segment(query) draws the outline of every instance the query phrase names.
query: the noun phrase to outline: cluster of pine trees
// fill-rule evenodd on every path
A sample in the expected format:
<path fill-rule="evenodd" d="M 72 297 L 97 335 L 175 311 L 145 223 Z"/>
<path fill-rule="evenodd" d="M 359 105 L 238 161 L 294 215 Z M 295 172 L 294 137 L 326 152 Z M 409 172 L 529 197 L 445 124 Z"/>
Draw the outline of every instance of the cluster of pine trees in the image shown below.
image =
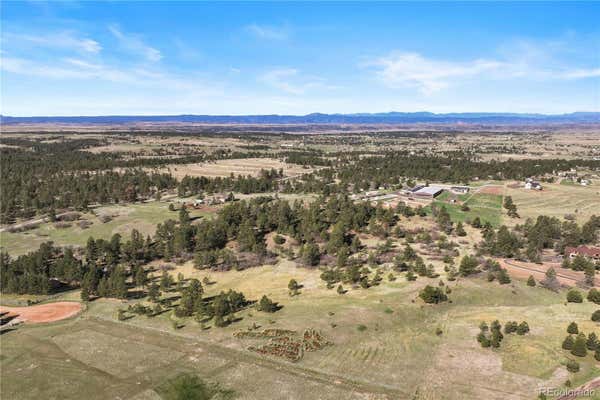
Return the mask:
<path fill-rule="evenodd" d="M 541 254 L 544 249 L 553 249 L 559 253 L 563 253 L 566 247 L 576 247 L 583 244 L 595 243 L 600 229 L 600 217 L 594 215 L 586 222 L 580 226 L 574 221 L 562 221 L 555 217 L 542 216 L 538 216 L 535 220 L 528 218 L 524 224 L 516 225 L 512 230 L 503 225 L 496 231 L 489 225 L 482 228 L 484 239 L 480 246 L 482 253 L 490 254 L 495 256 L 504 257 L 524 258 L 538 263 L 541 259 Z M 584 270 L 587 263 L 580 259 L 575 265 L 580 270 Z"/>

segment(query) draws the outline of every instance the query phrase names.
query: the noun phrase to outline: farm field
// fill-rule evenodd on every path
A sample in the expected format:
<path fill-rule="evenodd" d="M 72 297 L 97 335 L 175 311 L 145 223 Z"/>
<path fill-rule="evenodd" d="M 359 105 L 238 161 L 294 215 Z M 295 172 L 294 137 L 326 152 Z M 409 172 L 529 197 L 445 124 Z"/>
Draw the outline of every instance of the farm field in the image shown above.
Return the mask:
<path fill-rule="evenodd" d="M 399 273 L 398 280 L 365 290 L 351 289 L 343 296 L 325 288 L 317 270 L 298 268 L 286 261 L 243 271 L 217 272 L 197 271 L 187 263 L 172 272 L 181 272 L 187 277 L 209 277 L 212 284 L 205 286 L 207 297 L 228 289 L 242 290 L 250 300 L 266 294 L 284 307 L 274 314 L 261 313 L 251 308 L 237 313 L 238 321 L 222 329 L 208 324 L 203 328 L 191 318 L 180 320 L 184 326 L 174 332 L 169 313 L 152 318 L 137 316 L 119 323 L 115 319 L 117 309 L 135 301 L 124 302 L 100 299 L 89 303 L 87 311 L 79 318 L 45 326 L 23 326 L 2 336 L 3 393 L 10 395 L 18 392 L 23 399 L 34 398 L 39 394 L 34 388 L 45 384 L 48 396 L 71 398 L 65 387 L 76 388 L 91 399 L 117 396 L 144 398 L 157 398 L 154 392 L 161 383 L 179 373 L 192 371 L 207 380 L 219 382 L 245 399 L 274 398 L 330 398 L 409 399 L 417 393 L 424 398 L 454 399 L 459 398 L 534 398 L 537 387 L 561 385 L 568 377 L 577 386 L 600 373 L 591 355 L 580 361 L 582 371 L 571 377 L 562 364 L 571 356 L 560 348 L 567 324 L 575 320 L 582 331 L 588 332 L 597 328 L 588 318 L 595 308 L 591 303 L 564 305 L 564 292 L 556 293 L 540 288 L 530 288 L 520 281 L 504 286 L 478 278 L 462 279 L 452 283 L 451 303 L 433 306 L 412 301 L 425 284 L 438 284 L 436 279 L 422 278 L 408 284 Z M 334 345 L 307 354 L 296 364 L 276 358 L 258 356 L 246 349 L 255 340 L 234 338 L 233 334 L 254 324 L 260 327 L 297 330 L 318 329 Z M 475 339 L 480 321 L 527 320 L 532 332 L 525 336 L 507 335 L 499 350 L 482 349 Z M 292 277 L 304 286 L 299 296 L 288 296 L 287 283 Z M 26 389 L 12 385 L 17 375 L 22 379 L 23 367 L 32 364 L 26 373 L 31 385 Z M 107 357 L 108 354 L 136 355 Z M 275 378 L 281 387 L 270 384 Z M 438 327 L 443 331 L 438 337 L 435 332 Z"/>
<path fill-rule="evenodd" d="M 89 213 L 82 214 L 80 220 L 92 222 L 90 226 L 82 229 L 78 224 L 79 220 L 72 222 L 70 226 L 58 228 L 56 224 L 48 222 L 40 224 L 37 228 L 21 232 L 10 233 L 6 231 L 0 232 L 0 245 L 3 250 L 8 250 L 11 255 L 21 255 L 38 248 L 41 243 L 51 241 L 58 245 L 84 246 L 90 236 L 97 238 L 109 239 L 113 234 L 118 233 L 125 237 L 129 236 L 132 230 L 136 229 L 145 236 L 153 234 L 157 224 L 168 219 L 178 219 L 177 211 L 168 211 L 169 202 L 149 202 L 124 205 L 103 206 L 95 209 Z M 212 214 L 196 210 L 190 210 L 191 217 L 208 217 Z M 107 222 L 101 222 L 101 216 L 110 216 L 111 220 Z"/>

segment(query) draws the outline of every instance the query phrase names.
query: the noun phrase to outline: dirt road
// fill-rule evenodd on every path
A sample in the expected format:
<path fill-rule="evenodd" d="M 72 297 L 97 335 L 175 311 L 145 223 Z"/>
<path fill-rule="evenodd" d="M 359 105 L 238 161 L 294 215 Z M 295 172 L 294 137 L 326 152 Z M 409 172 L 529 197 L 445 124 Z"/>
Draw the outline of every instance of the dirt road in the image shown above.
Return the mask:
<path fill-rule="evenodd" d="M 538 281 L 539 281 L 545 278 L 545 274 L 550 267 L 554 268 L 558 281 L 562 284 L 568 286 L 576 286 L 578 281 L 583 281 L 584 277 L 584 273 L 580 271 L 575 271 L 562 268 L 559 263 L 547 263 L 539 264 L 528 262 L 523 262 L 510 259 L 503 259 L 499 261 L 502 267 L 506 269 L 513 276 L 526 279 L 531 275 Z M 598 279 L 596 279 L 594 286 L 598 287 Z"/>

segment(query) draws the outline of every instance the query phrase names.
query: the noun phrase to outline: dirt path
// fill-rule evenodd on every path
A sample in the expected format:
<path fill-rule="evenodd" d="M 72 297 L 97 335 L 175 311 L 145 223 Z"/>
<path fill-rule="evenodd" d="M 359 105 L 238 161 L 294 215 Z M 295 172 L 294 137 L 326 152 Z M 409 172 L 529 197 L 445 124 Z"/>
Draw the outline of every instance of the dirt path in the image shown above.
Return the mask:
<path fill-rule="evenodd" d="M 576 286 L 577 282 L 583 280 L 584 276 L 583 272 L 570 270 L 562 268 L 558 263 L 549 263 L 539 264 L 528 262 L 519 262 L 509 259 L 503 259 L 499 261 L 502 267 L 508 270 L 509 273 L 517 277 L 527 279 L 531 274 L 538 281 L 539 281 L 545 278 L 545 274 L 551 266 L 555 269 L 557 278 L 560 283 L 567 286 Z M 598 286 L 598 280 L 596 279 L 594 286 Z"/>
<path fill-rule="evenodd" d="M 600 388 L 600 377 L 598 377 L 574 389 L 570 389 L 570 393 L 557 398 L 556 400 L 573 400 L 579 397 L 578 394 L 584 394 L 585 392 L 589 392 L 597 388 Z"/>
<path fill-rule="evenodd" d="M 14 224 L 5 226 L 0 228 L 0 232 L 8 231 L 13 230 L 18 230 L 26 227 L 30 225 L 43 224 L 41 223 L 49 222 L 48 216 L 45 216 L 34 219 L 29 220 Z M 72 211 L 56 214 L 57 219 L 58 218 L 69 214 L 73 212 Z"/>
<path fill-rule="evenodd" d="M 18 322 L 42 323 L 58 321 L 64 319 L 77 315 L 82 309 L 82 304 L 75 302 L 57 302 L 51 303 L 37 305 L 26 307 L 12 307 L 0 306 L 0 313 L 8 312 L 11 315 L 18 315 L 14 320 Z"/>

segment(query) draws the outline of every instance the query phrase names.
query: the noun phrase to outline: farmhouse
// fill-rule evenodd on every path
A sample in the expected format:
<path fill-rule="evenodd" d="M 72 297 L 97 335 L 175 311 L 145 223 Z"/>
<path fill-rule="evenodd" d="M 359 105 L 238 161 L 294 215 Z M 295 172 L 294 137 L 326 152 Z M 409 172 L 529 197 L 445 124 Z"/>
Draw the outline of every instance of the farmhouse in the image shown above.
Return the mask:
<path fill-rule="evenodd" d="M 434 186 L 419 186 L 412 190 L 412 195 L 419 197 L 428 198 L 434 198 L 443 192 L 443 188 Z"/>
<path fill-rule="evenodd" d="M 590 258 L 596 261 L 600 261 L 600 248 L 598 247 L 584 246 L 583 245 L 576 247 L 565 247 L 565 256 L 570 258 L 574 258 L 579 255 L 583 256 L 587 258 Z"/>
<path fill-rule="evenodd" d="M 453 192 L 457 194 L 465 194 L 469 192 L 470 190 L 470 188 L 466 186 L 451 186 L 450 189 Z"/>
<path fill-rule="evenodd" d="M 537 181 L 532 180 L 534 179 L 528 178 L 526 181 L 525 185 L 525 189 L 532 190 L 542 190 L 542 185 Z"/>

